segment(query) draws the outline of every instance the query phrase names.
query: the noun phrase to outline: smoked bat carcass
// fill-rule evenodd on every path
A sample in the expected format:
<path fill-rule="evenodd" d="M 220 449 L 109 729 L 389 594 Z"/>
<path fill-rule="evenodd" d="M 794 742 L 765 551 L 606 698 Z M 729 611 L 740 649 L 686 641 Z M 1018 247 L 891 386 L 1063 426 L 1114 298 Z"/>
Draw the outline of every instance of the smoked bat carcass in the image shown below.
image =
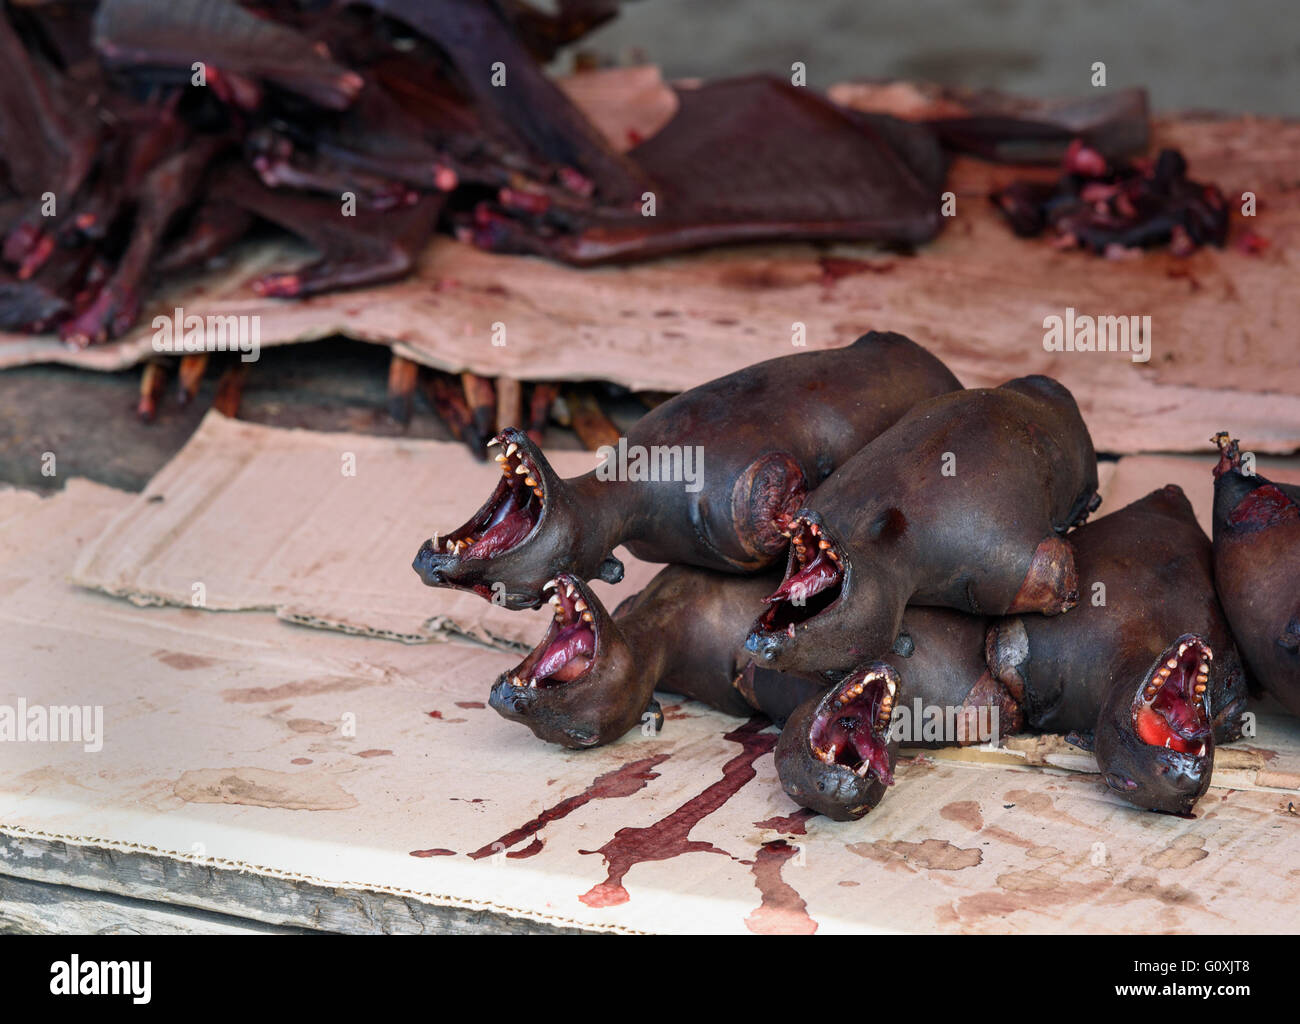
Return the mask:
<path fill-rule="evenodd" d="M 561 573 L 545 585 L 554 616 L 541 642 L 520 664 L 500 676 L 491 690 L 490 705 L 506 718 L 526 724 L 539 738 L 568 747 L 585 748 L 612 742 L 650 718 L 661 726 L 663 717 L 653 691 L 676 692 L 733 715 L 748 716 L 757 710 L 780 724 L 809 693 L 824 690 L 824 681 L 756 668 L 742 649 L 746 629 L 772 582 L 771 576 L 740 576 L 674 564 L 661 571 L 642 591 L 624 601 L 611 615 L 581 577 Z"/>
<path fill-rule="evenodd" d="M 1239 738 L 1246 701 L 1246 677 L 1215 590 L 1211 546 L 1182 491 L 1172 484 L 1071 533 L 1084 600 L 1064 617 L 1022 615 L 998 621 L 989 631 L 987 657 L 991 670 L 1023 708 L 1026 724 L 1035 731 L 1089 734 L 1107 786 L 1138 807 L 1187 814 L 1210 783 L 1214 744 Z"/>
<path fill-rule="evenodd" d="M 878 804 L 894 781 L 894 769 L 900 745 L 929 746 L 986 742 L 1019 729 L 1023 719 L 1017 702 L 990 674 L 983 659 L 988 620 L 949 609 L 908 607 L 892 652 L 857 668 L 827 690 L 811 694 L 788 718 L 775 750 L 779 781 L 790 798 L 837 821 L 861 818 Z"/>
<path fill-rule="evenodd" d="M 1300 716 L 1300 486 L 1273 483 L 1244 463 L 1239 443 L 1223 432 L 1214 436 L 1222 454 L 1214 472 L 1213 542 L 1215 579 L 1222 605 L 1253 678 L 1291 713 Z"/>
<path fill-rule="evenodd" d="M 776 670 L 845 672 L 887 652 L 895 642 L 907 604 L 948 607 L 978 615 L 1064 612 L 1077 601 L 1077 577 L 1066 530 L 1083 520 L 1098 503 L 1096 457 L 1088 431 L 1068 390 L 1050 378 L 1033 375 L 992 388 L 954 392 L 922 402 L 833 473 L 791 517 L 787 531 L 792 536 L 785 577 L 748 634 L 747 648 Z"/>
<path fill-rule="evenodd" d="M 465 524 L 423 543 L 412 565 L 426 585 L 474 591 L 489 597 L 495 583 L 507 608 L 527 608 L 541 604 L 541 585 L 561 572 L 617 583 L 623 568 L 611 553 L 620 543 L 644 561 L 688 564 L 731 572 L 754 572 L 774 563 L 786 545 L 789 519 L 814 487 L 921 400 L 961 388 L 959 382 L 939 360 L 900 334 L 872 332 L 841 348 L 799 353 L 762 362 L 696 387 L 658 406 L 628 430 L 626 450 L 636 457 L 656 456 L 660 470 L 647 479 L 607 464 L 575 479 L 561 480 L 540 450 L 518 429 L 506 429 L 492 441 L 504 477 L 488 500 Z"/>

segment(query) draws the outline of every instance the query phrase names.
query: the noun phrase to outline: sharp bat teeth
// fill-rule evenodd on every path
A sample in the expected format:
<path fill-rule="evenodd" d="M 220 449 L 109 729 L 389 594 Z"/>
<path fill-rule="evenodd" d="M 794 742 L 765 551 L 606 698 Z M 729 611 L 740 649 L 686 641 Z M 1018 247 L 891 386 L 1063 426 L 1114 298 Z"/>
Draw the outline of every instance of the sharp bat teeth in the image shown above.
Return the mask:
<path fill-rule="evenodd" d="M 809 526 L 810 531 L 816 536 L 820 534 L 820 530 L 819 526 L 815 523 L 810 523 Z"/>
<path fill-rule="evenodd" d="M 557 580 L 552 579 L 544 583 L 542 589 L 543 592 L 555 588 L 557 584 Z"/>
<path fill-rule="evenodd" d="M 887 683 L 888 694 L 892 697 L 896 693 L 897 687 L 896 683 L 892 680 L 889 680 Z"/>
<path fill-rule="evenodd" d="M 1206 684 L 1197 684 L 1194 688 L 1194 692 L 1198 694 L 1203 694 L 1206 690 Z"/>
<path fill-rule="evenodd" d="M 566 594 L 571 598 L 575 597 L 577 593 L 575 586 L 571 583 L 566 582 L 565 586 L 566 588 Z"/>
<path fill-rule="evenodd" d="M 530 476 L 526 476 L 525 480 L 525 484 L 530 487 L 535 488 L 539 485 L 534 478 Z"/>
<path fill-rule="evenodd" d="M 788 638 L 793 639 L 795 635 L 795 631 L 793 623 L 787 625 L 786 634 Z"/>
<path fill-rule="evenodd" d="M 494 460 L 500 463 L 504 463 L 507 461 L 507 457 L 502 453 L 498 453 L 494 456 Z"/>
<path fill-rule="evenodd" d="M 512 441 L 508 446 L 506 450 L 506 456 L 513 456 L 518 449 L 518 445 Z"/>
<path fill-rule="evenodd" d="M 591 612 L 583 612 L 581 616 L 583 621 L 588 623 L 592 623 L 594 621 Z"/>
<path fill-rule="evenodd" d="M 489 448 L 500 444 L 502 440 L 498 437 L 494 437 L 488 441 L 486 446 Z"/>
<path fill-rule="evenodd" d="M 1171 747 L 1171 738 L 1167 738 L 1165 742 L 1165 748 L 1168 749 Z"/>
<path fill-rule="evenodd" d="M 561 601 L 558 594 L 553 594 L 548 598 L 548 603 L 558 607 L 561 606 Z"/>
<path fill-rule="evenodd" d="M 534 679 L 529 681 L 529 688 L 536 688 L 538 682 Z"/>
<path fill-rule="evenodd" d="M 870 769 L 870 762 L 864 762 L 859 768 L 854 771 L 856 775 L 861 778 L 865 778 Z"/>
<path fill-rule="evenodd" d="M 1171 670 L 1177 667 L 1177 660 L 1172 658 L 1166 663 L 1166 667 Z"/>
<path fill-rule="evenodd" d="M 543 498 L 543 493 L 542 489 L 538 488 L 534 488 L 534 494 L 539 498 Z"/>
<path fill-rule="evenodd" d="M 440 537 L 438 533 L 434 533 L 434 534 L 431 540 L 431 545 L 435 551 L 440 549 Z"/>
<path fill-rule="evenodd" d="M 527 467 L 521 464 L 515 469 L 515 475 L 527 475 L 528 471 Z"/>
<path fill-rule="evenodd" d="M 1183 643 L 1179 645 L 1178 654 L 1181 656 L 1186 651 L 1189 645 L 1187 643 Z"/>
<path fill-rule="evenodd" d="M 575 603 L 574 607 L 578 612 L 586 611 L 588 607 L 582 599 L 578 599 Z"/>
<path fill-rule="evenodd" d="M 830 548 L 830 543 L 823 539 L 818 541 L 818 547 L 822 550 L 826 550 Z"/>

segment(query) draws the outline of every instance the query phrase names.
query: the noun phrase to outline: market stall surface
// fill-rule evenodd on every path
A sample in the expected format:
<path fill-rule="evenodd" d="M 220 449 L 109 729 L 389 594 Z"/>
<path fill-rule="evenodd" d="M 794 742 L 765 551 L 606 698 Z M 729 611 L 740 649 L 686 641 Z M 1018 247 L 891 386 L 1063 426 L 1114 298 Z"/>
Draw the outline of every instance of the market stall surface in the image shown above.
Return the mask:
<path fill-rule="evenodd" d="M 427 931 L 491 929 L 732 932 L 963 931 L 1289 932 L 1300 926 L 1300 871 L 1291 855 L 1300 821 L 1300 731 L 1292 720 L 1260 714 L 1254 737 L 1217 752 L 1215 784 L 1191 820 L 1136 811 L 1108 792 L 1087 755 L 1055 739 L 1009 739 L 1002 749 L 913 753 L 902 760 L 895 789 L 864 821 L 838 824 L 800 810 L 780 791 L 771 757 L 777 733 L 760 718 L 744 721 L 665 697 L 666 728 L 584 753 L 549 748 L 484 706 L 487 688 L 541 632 L 537 618 L 425 588 L 387 548 L 413 550 L 445 509 L 397 503 L 373 539 L 358 539 L 351 512 L 373 494 L 442 480 L 446 503 L 476 504 L 485 468 L 451 444 L 272 429 L 213 416 L 138 496 L 75 478 L 55 496 L 0 491 L 0 638 L 8 657 L 0 705 L 25 709 L 24 741 L 6 745 L 0 772 L 0 898 L 8 930 L 50 930 L 73 920 L 105 929 Z M 1209 457 L 1107 472 L 1107 505 L 1151 472 L 1197 480 Z M 39 739 L 30 709 L 82 709 L 78 741 Z M 227 514 L 254 493 L 278 513 L 259 521 Z M 350 479 L 338 471 L 340 452 L 353 452 L 362 471 Z M 631 565 L 626 593 L 650 567 Z M 1192 499 L 1203 513 L 1208 487 Z"/>
<path fill-rule="evenodd" d="M 253 295 L 248 278 L 308 255 L 294 245 L 246 249 L 225 266 L 158 296 L 131 337 L 78 352 L 47 338 L 8 337 L 1 348 L 0 479 L 55 492 L 0 491 L 0 717 L 15 733 L 0 749 L 0 929 L 13 931 L 550 930 L 771 932 L 938 931 L 1295 932 L 1300 926 L 1300 726 L 1259 706 L 1254 736 L 1217 752 L 1214 784 L 1190 820 L 1136 811 L 1106 790 L 1089 755 L 1056 738 L 1008 738 L 1001 748 L 909 752 L 886 799 L 864 821 L 838 824 L 800 810 L 779 789 L 772 761 L 776 730 L 665 696 L 666 728 L 581 754 L 548 747 L 485 707 L 488 687 L 542 632 L 540 613 L 508 613 L 482 600 L 423 588 L 408 565 L 423 538 L 470 513 L 494 479 L 422 411 L 403 433 L 378 412 L 389 351 L 431 367 L 532 380 L 602 377 L 632 388 L 675 390 L 791 349 L 796 324 L 812 348 L 843 344 L 871 328 L 904 331 L 946 361 L 969 387 L 1044 371 L 1073 390 L 1102 453 L 1106 513 L 1169 481 L 1181 485 L 1208 526 L 1210 433 L 1227 428 L 1260 453 L 1291 453 L 1300 445 L 1300 367 L 1294 355 L 1300 125 L 1290 120 L 1197 116 L 1157 118 L 1154 143 L 1182 148 L 1196 177 L 1259 199 L 1257 218 L 1236 217 L 1228 247 L 1179 258 L 1163 250 L 1111 261 L 1012 237 L 986 195 L 1024 170 L 958 159 L 949 177 L 958 215 L 937 241 L 913 256 L 856 246 L 765 246 L 691 254 L 637 267 L 581 271 L 436 240 L 409 281 L 292 304 Z M 153 429 L 128 420 L 138 377 L 122 369 L 154 357 L 149 318 L 180 303 L 191 311 L 260 315 L 265 346 L 312 342 L 264 354 L 251 375 L 242 414 L 267 426 L 202 416 L 212 385 L 186 410 L 166 401 Z M 1153 317 L 1149 354 L 1048 352 L 1044 318 L 1069 311 Z M 628 578 L 602 600 L 630 595 L 655 569 L 628 558 Z M 554 459 L 565 474 L 590 467 L 591 455 L 563 450 Z M 1262 473 L 1296 481 L 1296 460 L 1262 460 Z M 836 98 L 871 105 L 871 92 L 845 87 Z M 657 75 L 637 71 L 637 89 L 663 90 Z M 509 325 L 508 345 L 491 344 L 496 322 Z M 80 738 L 50 741 L 77 722 Z"/>

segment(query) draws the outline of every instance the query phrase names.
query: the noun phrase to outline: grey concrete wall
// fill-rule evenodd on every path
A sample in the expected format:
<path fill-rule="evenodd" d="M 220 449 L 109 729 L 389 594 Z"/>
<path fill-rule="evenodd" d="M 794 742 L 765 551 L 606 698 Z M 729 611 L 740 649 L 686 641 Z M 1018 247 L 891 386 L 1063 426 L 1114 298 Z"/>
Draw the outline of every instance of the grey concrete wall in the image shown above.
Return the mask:
<path fill-rule="evenodd" d="M 1157 110 L 1190 109 L 1300 116 L 1300 3 L 1290 0 L 916 0 L 909 2 L 869 2 L 865 0 L 632 0 L 616 21 L 593 35 L 588 42 L 603 53 L 622 54 L 637 48 L 672 76 L 717 76 L 762 70 L 787 73 L 792 60 L 805 61 L 811 85 L 822 86 L 856 77 L 904 77 L 1043 95 L 1067 95 L 1088 91 L 1091 62 L 1105 61 L 1110 86 L 1145 85 Z"/>

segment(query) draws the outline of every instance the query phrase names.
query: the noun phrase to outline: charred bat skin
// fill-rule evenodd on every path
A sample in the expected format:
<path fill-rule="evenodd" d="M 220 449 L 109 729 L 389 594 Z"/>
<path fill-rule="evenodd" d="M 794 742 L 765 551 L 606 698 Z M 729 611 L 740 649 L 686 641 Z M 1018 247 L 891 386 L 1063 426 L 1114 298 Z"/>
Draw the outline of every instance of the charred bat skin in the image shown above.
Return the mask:
<path fill-rule="evenodd" d="M 791 540 L 785 577 L 750 631 L 746 647 L 779 671 L 846 671 L 886 652 L 898 635 L 905 605 L 942 606 L 984 616 L 1030 611 L 1052 614 L 1069 610 L 1079 597 L 1073 553 L 1063 534 L 1097 506 L 1097 468 L 1092 442 L 1071 394 L 1047 377 L 1026 377 L 995 388 L 955 392 L 923 402 L 832 474 L 791 518 L 786 532 Z"/>
<path fill-rule="evenodd" d="M 1215 578 L 1223 607 L 1253 678 L 1292 714 L 1300 715 L 1300 486 L 1274 483 L 1260 475 L 1245 473 L 1239 443 L 1223 431 L 1212 438 L 1222 453 L 1214 472 L 1213 542 Z"/>
<path fill-rule="evenodd" d="M 1017 731 L 1022 723 L 1019 705 L 989 673 L 983 657 L 988 620 L 943 608 L 908 608 L 893 653 L 858 668 L 825 693 L 812 694 L 790 717 L 775 748 L 776 770 L 786 793 L 794 800 L 835 820 L 857 820 L 877 805 L 892 784 L 898 750 L 903 740 L 914 746 L 970 744 L 993 738 L 982 734 L 981 724 L 992 723 L 998 734 Z M 942 736 L 927 741 L 920 734 L 917 711 L 928 713 L 935 708 L 947 724 Z"/>
<path fill-rule="evenodd" d="M 503 717 L 526 724 L 539 738 L 571 748 L 594 747 L 614 741 L 652 715 L 661 726 L 663 719 L 653 695 L 656 689 L 679 693 L 732 715 L 746 716 L 758 710 L 781 722 L 808 693 L 825 689 L 822 680 L 755 672 L 741 646 L 746 628 L 772 581 L 765 577 L 743 577 L 682 566 L 670 566 L 658 574 L 641 592 L 621 604 L 611 616 L 580 577 L 562 573 L 545 585 L 554 618 L 541 642 L 519 665 L 501 675 L 491 690 L 490 703 Z"/>
<path fill-rule="evenodd" d="M 504 430 L 492 443 L 504 477 L 485 505 L 461 527 L 424 542 L 412 566 L 427 585 L 474 591 L 488 597 L 495 582 L 503 585 L 508 608 L 536 607 L 541 601 L 541 585 L 561 572 L 617 583 L 623 568 L 611 553 L 621 543 L 643 561 L 687 564 L 729 572 L 753 572 L 774 563 L 785 546 L 790 518 L 812 488 L 920 401 L 961 387 L 940 361 L 900 334 L 871 332 L 846 347 L 775 358 L 702 385 L 665 402 L 640 420 L 627 434 L 627 450 L 675 453 L 696 452 L 699 479 L 690 487 L 681 479 L 613 479 L 599 469 L 569 480 L 559 479 L 540 450 L 519 429 Z"/>
<path fill-rule="evenodd" d="M 463 225 L 461 235 L 496 251 L 533 252 L 579 265 L 622 262 L 717 244 L 797 239 L 859 239 L 918 245 L 935 237 L 945 224 L 939 205 L 947 162 L 935 135 L 926 128 L 886 116 L 848 111 L 805 88 L 762 75 L 717 81 L 678 91 L 678 112 L 663 129 L 627 154 L 643 173 L 657 200 L 655 217 L 644 216 L 640 205 L 571 211 L 493 209 Z"/>
<path fill-rule="evenodd" d="M 1056 618 L 1024 615 L 994 623 L 988 634 L 987 659 L 992 672 L 1022 705 L 1028 727 L 1049 732 L 1095 733 L 1095 751 L 1107 785 L 1135 806 L 1185 815 L 1209 785 L 1214 743 L 1238 739 L 1246 700 L 1245 674 L 1215 592 L 1211 547 L 1180 488 L 1170 485 L 1071 533 L 1084 599 L 1070 614 Z"/>

